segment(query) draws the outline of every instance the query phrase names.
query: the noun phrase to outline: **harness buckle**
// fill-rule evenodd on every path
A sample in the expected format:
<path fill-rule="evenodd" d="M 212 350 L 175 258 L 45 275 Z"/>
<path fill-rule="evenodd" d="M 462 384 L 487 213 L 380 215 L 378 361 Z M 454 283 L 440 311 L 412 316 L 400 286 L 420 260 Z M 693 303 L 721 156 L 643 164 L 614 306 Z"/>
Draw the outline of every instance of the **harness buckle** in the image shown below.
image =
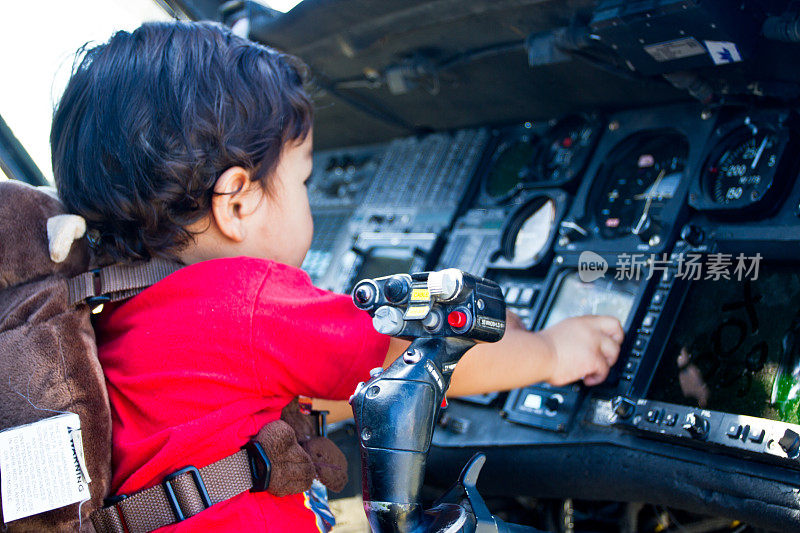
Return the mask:
<path fill-rule="evenodd" d="M 171 483 L 175 478 L 186 473 L 190 473 L 197 490 L 206 509 L 212 505 L 210 498 L 199 470 L 194 466 L 187 466 L 165 477 L 162 483 L 167 499 L 178 522 L 185 520 L 185 516 L 176 497 L 175 491 Z"/>
<path fill-rule="evenodd" d="M 327 416 L 330 412 L 326 410 L 317 410 L 313 409 L 311 399 L 303 397 L 299 397 L 299 407 L 301 414 L 307 415 L 313 417 L 316 433 L 318 436 L 327 437 Z"/>
<path fill-rule="evenodd" d="M 109 507 L 114 506 L 128 498 L 128 494 L 120 494 L 104 498 L 103 503 L 103 507 Z"/>
<path fill-rule="evenodd" d="M 93 291 L 94 295 L 86 298 L 85 301 L 92 310 L 94 314 L 102 305 L 111 301 L 111 298 L 107 295 L 102 294 L 102 268 L 95 268 L 90 271 L 92 275 Z"/>
<path fill-rule="evenodd" d="M 330 412 L 326 410 L 311 410 L 311 414 L 314 418 L 317 432 L 318 435 L 322 437 L 327 437 L 327 416 Z"/>
<path fill-rule="evenodd" d="M 253 486 L 249 492 L 266 492 L 270 482 L 271 474 L 271 464 L 261 444 L 252 440 L 241 448 L 246 451 L 248 458 L 248 462 L 250 469 L 253 482 Z"/>

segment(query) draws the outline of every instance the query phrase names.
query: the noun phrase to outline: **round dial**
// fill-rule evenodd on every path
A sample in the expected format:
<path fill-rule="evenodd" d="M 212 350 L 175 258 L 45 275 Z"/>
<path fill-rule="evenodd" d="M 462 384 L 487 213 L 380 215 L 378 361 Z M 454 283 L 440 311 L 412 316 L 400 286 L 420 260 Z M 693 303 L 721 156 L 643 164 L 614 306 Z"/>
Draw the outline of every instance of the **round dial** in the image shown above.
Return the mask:
<path fill-rule="evenodd" d="M 542 144 L 542 148 L 537 158 L 537 174 L 541 180 L 557 182 L 564 182 L 573 179 L 583 168 L 587 162 L 595 142 L 598 126 L 583 116 L 567 116 L 550 129 Z"/>
<path fill-rule="evenodd" d="M 504 236 L 503 251 L 505 257 L 515 265 L 523 265 L 528 266 L 536 262 L 543 254 L 554 229 L 556 213 L 556 205 L 552 198 L 545 196 L 539 196 L 530 201 L 521 210 L 516 218 L 511 222 Z"/>
<path fill-rule="evenodd" d="M 677 191 L 681 183 L 688 153 L 688 144 L 685 138 L 677 133 L 647 133 L 628 138 L 611 152 L 607 163 L 601 171 L 598 182 L 602 184 L 595 201 L 595 217 L 603 238 L 616 238 L 630 234 L 644 235 L 660 225 L 661 212 Z"/>
<path fill-rule="evenodd" d="M 490 197 L 499 200 L 504 198 L 514 191 L 521 182 L 528 178 L 538 142 L 538 137 L 529 131 L 523 131 L 508 138 L 499 145 L 492 158 L 489 171 L 486 176 L 484 183 L 484 190 Z"/>
<path fill-rule="evenodd" d="M 707 196 L 716 204 L 734 207 L 741 207 L 756 203 L 764 196 L 773 184 L 775 173 L 783 147 L 778 133 L 768 128 L 742 127 L 727 137 L 710 159 L 704 170 L 703 183 Z"/>

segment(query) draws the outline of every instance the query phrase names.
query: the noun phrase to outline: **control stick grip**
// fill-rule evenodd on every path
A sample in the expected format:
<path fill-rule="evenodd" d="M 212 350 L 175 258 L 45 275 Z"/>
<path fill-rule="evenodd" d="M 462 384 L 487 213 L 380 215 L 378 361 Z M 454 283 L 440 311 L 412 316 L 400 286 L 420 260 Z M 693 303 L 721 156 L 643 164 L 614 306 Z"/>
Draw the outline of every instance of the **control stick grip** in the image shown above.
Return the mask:
<path fill-rule="evenodd" d="M 409 532 L 421 528 L 424 521 L 423 510 L 420 503 L 420 493 L 423 482 L 427 455 L 431 442 L 436 418 L 449 383 L 450 374 L 441 372 L 436 362 L 441 357 L 456 361 L 474 345 L 474 341 L 456 338 L 421 338 L 413 342 L 406 353 L 410 357 L 400 357 L 391 366 L 359 388 L 351 400 L 359 440 L 362 466 L 362 483 L 365 511 L 373 531 Z"/>
<path fill-rule="evenodd" d="M 424 515 L 420 500 L 427 455 L 431 443 L 435 423 L 457 362 L 477 341 L 496 342 L 505 332 L 505 303 L 499 286 L 493 282 L 452 268 L 440 271 L 396 275 L 358 281 L 353 292 L 353 304 L 371 315 L 376 329 L 380 332 L 413 341 L 407 351 L 383 372 L 373 372 L 368 383 L 360 384 L 350 401 L 358 433 L 362 466 L 362 486 L 366 515 L 374 532 L 420 532 L 431 526 L 429 513 Z"/>

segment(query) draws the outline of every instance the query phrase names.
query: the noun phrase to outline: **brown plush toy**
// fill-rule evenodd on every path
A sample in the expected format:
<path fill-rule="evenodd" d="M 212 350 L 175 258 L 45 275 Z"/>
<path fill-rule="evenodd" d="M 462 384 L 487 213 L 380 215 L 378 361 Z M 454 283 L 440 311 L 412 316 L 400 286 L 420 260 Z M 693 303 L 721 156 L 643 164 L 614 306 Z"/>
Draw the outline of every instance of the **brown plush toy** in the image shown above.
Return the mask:
<path fill-rule="evenodd" d="M 339 492 L 346 486 L 348 479 L 346 458 L 339 448 L 329 439 L 318 435 L 315 419 L 310 416 L 302 413 L 298 399 L 296 398 L 282 409 L 281 419 L 291 426 L 295 433 L 297 441 L 313 462 L 316 473 L 316 478 L 329 489 L 335 492 Z"/>
<path fill-rule="evenodd" d="M 36 188 L 12 181 L 3 181 L 0 187 L 0 430 L 18 426 L 54 416 L 54 411 L 74 412 L 80 416 L 85 457 L 90 477 L 91 500 L 80 506 L 76 504 L 8 523 L 6 531 L 94 531 L 88 515 L 100 506 L 109 489 L 111 474 L 111 418 L 103 374 L 96 355 L 95 339 L 88 309 L 69 306 L 66 279 L 88 271 L 90 256 L 86 240 L 81 238 L 86 228 L 82 218 L 67 214 L 56 197 Z"/>
<path fill-rule="evenodd" d="M 80 416 L 84 453 L 90 479 L 90 500 L 8 523 L 1 531 L 16 532 L 68 531 L 95 532 L 90 516 L 109 494 L 111 475 L 111 417 L 104 377 L 98 359 L 88 306 L 70 306 L 66 280 L 90 270 L 90 257 L 83 218 L 67 213 L 54 194 L 18 182 L 0 181 L 0 430 L 28 424 L 66 411 Z M 284 410 L 284 417 L 264 426 L 255 438 L 263 447 L 272 464 L 269 491 L 279 497 L 308 490 L 315 476 L 335 492 L 342 489 L 347 481 L 346 460 L 332 442 L 316 435 L 311 417 L 301 414 L 296 400 Z"/>

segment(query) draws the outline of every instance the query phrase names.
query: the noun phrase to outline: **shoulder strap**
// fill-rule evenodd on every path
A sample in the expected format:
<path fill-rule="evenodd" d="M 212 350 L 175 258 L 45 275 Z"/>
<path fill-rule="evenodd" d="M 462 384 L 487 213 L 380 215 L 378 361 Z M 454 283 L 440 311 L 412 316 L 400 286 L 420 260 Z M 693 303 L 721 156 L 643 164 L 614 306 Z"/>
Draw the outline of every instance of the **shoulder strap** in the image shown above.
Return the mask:
<path fill-rule="evenodd" d="M 149 261 L 131 264 L 116 264 L 92 270 L 67 280 L 70 306 L 100 298 L 105 302 L 118 301 L 135 295 L 183 267 L 180 263 L 158 258 Z M 93 303 L 102 303 L 97 300 Z"/>

